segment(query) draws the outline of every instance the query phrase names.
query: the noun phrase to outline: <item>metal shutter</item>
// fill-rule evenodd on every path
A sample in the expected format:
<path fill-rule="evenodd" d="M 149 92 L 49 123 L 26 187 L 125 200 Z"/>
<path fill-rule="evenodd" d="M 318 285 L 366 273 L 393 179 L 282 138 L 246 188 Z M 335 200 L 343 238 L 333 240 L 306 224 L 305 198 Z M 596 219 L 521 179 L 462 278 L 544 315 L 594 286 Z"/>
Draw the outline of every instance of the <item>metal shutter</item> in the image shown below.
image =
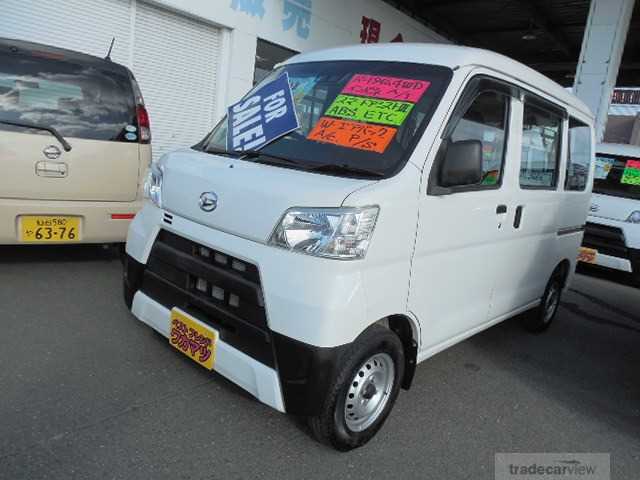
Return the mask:
<path fill-rule="evenodd" d="M 79 51 L 101 57 L 106 56 L 112 37 L 116 37 L 112 58 L 119 63 L 128 64 L 130 57 L 130 0 L 3 0 L 0 15 L 0 37 L 12 38 L 37 42 Z"/>
<path fill-rule="evenodd" d="M 193 145 L 202 139 L 212 126 L 215 108 L 216 75 L 220 46 L 220 30 L 214 27 L 146 4 L 138 2 L 135 17 L 135 31 L 132 69 L 140 85 L 150 116 L 154 159 L 177 147 Z"/>

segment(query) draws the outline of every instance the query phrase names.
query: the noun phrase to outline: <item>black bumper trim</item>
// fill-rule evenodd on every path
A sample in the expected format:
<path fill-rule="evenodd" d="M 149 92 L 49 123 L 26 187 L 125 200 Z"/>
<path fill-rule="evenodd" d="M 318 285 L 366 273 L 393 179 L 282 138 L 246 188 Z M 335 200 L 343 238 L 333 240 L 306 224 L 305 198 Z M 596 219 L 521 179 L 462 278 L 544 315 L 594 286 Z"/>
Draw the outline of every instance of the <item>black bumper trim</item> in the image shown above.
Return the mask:
<path fill-rule="evenodd" d="M 327 394 L 336 376 L 341 357 L 349 345 L 344 345 L 336 347 L 317 347 L 296 340 L 280 334 L 276 332 L 272 332 L 273 341 L 278 373 L 280 379 L 286 412 L 290 414 L 302 416 L 313 416 L 320 413 Z"/>

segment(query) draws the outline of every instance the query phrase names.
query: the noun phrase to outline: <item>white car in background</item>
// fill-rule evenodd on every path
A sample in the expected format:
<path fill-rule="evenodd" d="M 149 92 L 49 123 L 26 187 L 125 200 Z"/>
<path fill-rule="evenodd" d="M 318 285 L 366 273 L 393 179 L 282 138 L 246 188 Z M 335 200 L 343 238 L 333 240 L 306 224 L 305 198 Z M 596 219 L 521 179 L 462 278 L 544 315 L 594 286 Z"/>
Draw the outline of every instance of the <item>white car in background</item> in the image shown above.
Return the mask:
<path fill-rule="evenodd" d="M 580 256 L 581 261 L 620 271 L 631 273 L 635 284 L 640 286 L 640 147 L 631 145 L 602 143 L 596 146 L 596 167 L 594 179 L 593 195 Z"/>

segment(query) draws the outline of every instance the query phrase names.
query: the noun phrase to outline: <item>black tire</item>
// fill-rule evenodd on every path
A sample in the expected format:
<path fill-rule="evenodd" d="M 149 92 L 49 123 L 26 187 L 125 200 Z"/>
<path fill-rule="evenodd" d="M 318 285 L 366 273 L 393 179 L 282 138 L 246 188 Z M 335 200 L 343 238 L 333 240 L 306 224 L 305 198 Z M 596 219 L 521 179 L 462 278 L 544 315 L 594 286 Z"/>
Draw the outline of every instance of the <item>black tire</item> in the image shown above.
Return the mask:
<path fill-rule="evenodd" d="M 557 313 L 558 308 L 560 304 L 564 283 L 563 278 L 557 271 L 550 279 L 547 285 L 539 306 L 529 312 L 526 313 L 523 319 L 523 325 L 526 330 L 533 333 L 540 333 L 548 329 L 552 323 Z"/>
<path fill-rule="evenodd" d="M 348 451 L 366 444 L 377 432 L 382 427 L 392 408 L 398 395 L 404 373 L 404 355 L 402 343 L 396 333 L 376 324 L 363 333 L 343 354 L 339 363 L 341 365 L 326 395 L 320 414 L 307 419 L 314 437 L 321 442 L 332 446 L 339 451 Z M 389 357 L 393 363 L 393 382 L 385 401 L 378 401 L 380 411 L 370 417 L 372 423 L 359 431 L 352 430 L 347 423 L 347 411 L 349 397 L 355 395 L 349 391 L 357 387 L 356 375 L 363 377 L 361 389 L 366 402 L 367 389 L 364 385 L 370 381 L 372 386 L 376 379 L 370 368 L 379 368 L 379 372 L 384 372 L 385 368 L 375 360 L 381 359 L 388 363 Z M 369 394 L 371 399 L 376 398 L 377 394 L 387 389 L 381 389 Z M 383 394 L 378 398 L 385 398 Z M 367 368 L 370 370 L 364 375 Z M 387 373 L 392 370 L 387 368 Z"/>

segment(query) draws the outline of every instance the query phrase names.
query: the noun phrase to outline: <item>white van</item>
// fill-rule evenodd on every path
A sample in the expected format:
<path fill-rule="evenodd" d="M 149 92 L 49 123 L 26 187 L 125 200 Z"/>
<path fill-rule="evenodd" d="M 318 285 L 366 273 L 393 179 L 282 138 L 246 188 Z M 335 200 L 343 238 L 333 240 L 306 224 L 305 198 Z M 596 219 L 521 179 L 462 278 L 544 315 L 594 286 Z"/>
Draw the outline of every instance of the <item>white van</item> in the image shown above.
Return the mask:
<path fill-rule="evenodd" d="M 230 111 L 234 114 L 260 102 L 261 93 L 287 75 L 299 127 L 259 149 L 227 150 L 227 120 L 222 120 L 198 146 L 166 155 L 152 170 L 145 189 L 150 200 L 133 222 L 128 235 L 124 296 L 135 316 L 169 338 L 169 343 L 205 367 L 217 371 L 277 410 L 307 417 L 315 436 L 343 451 L 362 445 L 376 433 L 389 413 L 401 387 L 409 389 L 417 363 L 505 319 L 530 310 L 526 325 L 537 332 L 548 327 L 574 271 L 591 193 L 593 144 L 592 116 L 586 106 L 554 82 L 515 61 L 487 51 L 448 45 L 396 44 L 347 47 L 298 55 L 279 67 Z M 244 117 L 231 124 L 233 136 L 258 119 Z M 243 136 L 254 143 L 262 126 Z"/>
<path fill-rule="evenodd" d="M 603 143 L 596 146 L 596 165 L 592 199 L 583 242 L 579 258 L 583 262 L 631 273 L 635 284 L 640 285 L 640 147 L 629 145 Z"/>

